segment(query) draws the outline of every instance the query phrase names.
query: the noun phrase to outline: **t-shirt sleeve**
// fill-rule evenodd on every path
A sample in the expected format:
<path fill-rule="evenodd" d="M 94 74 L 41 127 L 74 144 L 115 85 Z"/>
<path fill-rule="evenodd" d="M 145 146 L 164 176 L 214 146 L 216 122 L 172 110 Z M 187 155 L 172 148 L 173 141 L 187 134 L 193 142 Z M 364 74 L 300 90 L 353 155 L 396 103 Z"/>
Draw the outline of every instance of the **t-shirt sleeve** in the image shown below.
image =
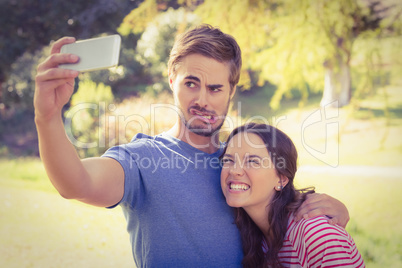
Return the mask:
<path fill-rule="evenodd" d="M 365 267 L 363 260 L 351 236 L 342 228 L 336 225 L 330 225 L 325 217 L 318 217 L 308 221 L 304 226 L 303 230 L 306 255 L 302 261 L 303 265 L 308 264 L 308 267 Z"/>
<path fill-rule="evenodd" d="M 138 158 L 137 154 L 130 153 L 124 145 L 113 147 L 106 151 L 101 157 L 108 157 L 114 159 L 120 163 L 123 168 L 124 172 L 124 193 L 122 199 L 116 204 L 107 208 L 113 208 L 120 204 L 130 206 L 133 208 L 138 204 L 141 197 L 141 180 L 140 171 L 137 165 L 136 158 Z"/>

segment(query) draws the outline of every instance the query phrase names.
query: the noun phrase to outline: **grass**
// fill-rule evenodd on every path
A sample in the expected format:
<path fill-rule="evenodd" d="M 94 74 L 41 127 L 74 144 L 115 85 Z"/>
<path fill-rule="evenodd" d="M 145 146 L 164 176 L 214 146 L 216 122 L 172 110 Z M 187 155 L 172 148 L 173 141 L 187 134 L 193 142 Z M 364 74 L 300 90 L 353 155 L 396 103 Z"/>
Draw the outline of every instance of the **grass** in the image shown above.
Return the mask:
<path fill-rule="evenodd" d="M 119 208 L 110 210 L 89 206 L 75 201 L 65 200 L 58 195 L 46 178 L 44 170 L 39 160 L 26 158 L 0 161 L 0 196 L 0 213 L 2 217 L 0 223 L 0 267 L 133 267 L 128 235 L 125 229 L 125 220 Z M 296 178 L 298 187 L 315 186 L 318 192 L 326 193 L 339 199 L 348 207 L 351 219 L 346 228 L 354 239 L 368 267 L 402 267 L 402 244 L 402 230 L 399 223 L 402 221 L 400 188 L 402 190 L 402 181 L 398 173 L 379 179 L 374 172 L 361 175 L 347 175 L 340 173 L 339 168 L 326 167 L 328 169 L 301 168 Z M 23 166 L 28 168 L 16 168 Z"/>
<path fill-rule="evenodd" d="M 133 267 L 133 263 L 128 235 L 125 231 L 125 224 L 123 216 L 119 209 L 113 210 L 91 207 L 75 202 L 62 199 L 58 194 L 11 186 L 7 186 L 3 184 L 0 188 L 1 219 L 0 224 L 0 267 L 17 267 L 111 267 Z"/>
<path fill-rule="evenodd" d="M 56 189 L 52 185 L 47 176 L 46 172 L 42 163 L 39 158 L 27 157 L 22 158 L 16 158 L 10 159 L 4 158 L 0 158 L 0 187 L 10 187 L 28 189 L 37 190 L 49 193 L 57 194 Z"/>
<path fill-rule="evenodd" d="M 7 160 L 3 158 L 0 162 L 0 213 L 1 217 L 0 224 L 0 267 L 56 267 L 60 268 L 67 267 L 134 267 L 124 216 L 119 208 L 110 210 L 103 208 L 98 208 L 74 201 L 63 199 L 52 186 L 39 159 L 33 158 Z"/>
<path fill-rule="evenodd" d="M 365 176 L 355 175 L 342 175 L 337 173 L 335 168 L 332 172 L 325 172 L 319 173 L 303 172 L 296 177 L 299 187 L 316 186 L 317 192 L 326 193 L 342 201 L 348 208 L 351 220 L 348 224 L 346 229 L 352 236 L 357 246 L 365 261 L 367 267 L 402 267 L 402 230 L 401 226 L 402 216 L 400 205 L 402 202 L 402 197 L 399 192 L 402 187 L 401 176 L 385 177 L 380 178 L 366 174 Z"/>

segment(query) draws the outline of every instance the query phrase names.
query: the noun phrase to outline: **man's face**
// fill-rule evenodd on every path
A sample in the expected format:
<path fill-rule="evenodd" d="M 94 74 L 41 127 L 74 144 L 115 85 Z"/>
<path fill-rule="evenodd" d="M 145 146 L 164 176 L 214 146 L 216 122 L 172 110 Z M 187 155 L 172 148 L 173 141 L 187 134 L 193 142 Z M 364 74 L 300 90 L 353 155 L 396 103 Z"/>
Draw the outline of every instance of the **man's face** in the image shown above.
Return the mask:
<path fill-rule="evenodd" d="M 176 105 L 180 110 L 182 114 L 181 119 L 186 128 L 198 135 L 205 136 L 212 136 L 216 131 L 220 129 L 224 122 L 228 109 L 230 100 L 235 93 L 235 89 L 231 90 L 229 82 L 229 75 L 230 71 L 229 64 L 221 63 L 211 58 L 206 57 L 199 54 L 192 54 L 183 58 L 182 62 L 177 67 L 175 74 L 170 74 L 170 85 L 173 91 Z"/>

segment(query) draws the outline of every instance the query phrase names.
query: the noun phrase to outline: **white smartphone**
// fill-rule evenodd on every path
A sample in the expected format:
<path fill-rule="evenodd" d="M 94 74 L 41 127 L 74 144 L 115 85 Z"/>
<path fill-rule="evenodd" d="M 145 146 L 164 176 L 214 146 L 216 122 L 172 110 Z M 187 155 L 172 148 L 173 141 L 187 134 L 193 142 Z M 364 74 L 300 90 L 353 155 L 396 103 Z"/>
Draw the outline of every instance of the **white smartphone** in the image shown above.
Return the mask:
<path fill-rule="evenodd" d="M 117 66 L 119 58 L 120 51 L 121 37 L 117 35 L 113 35 L 102 37 L 89 39 L 78 41 L 74 43 L 63 45 L 61 49 L 61 53 L 69 53 L 77 55 L 80 59 L 77 63 L 69 64 L 62 64 L 58 67 L 61 68 L 79 71 L 90 71 L 109 68 Z"/>

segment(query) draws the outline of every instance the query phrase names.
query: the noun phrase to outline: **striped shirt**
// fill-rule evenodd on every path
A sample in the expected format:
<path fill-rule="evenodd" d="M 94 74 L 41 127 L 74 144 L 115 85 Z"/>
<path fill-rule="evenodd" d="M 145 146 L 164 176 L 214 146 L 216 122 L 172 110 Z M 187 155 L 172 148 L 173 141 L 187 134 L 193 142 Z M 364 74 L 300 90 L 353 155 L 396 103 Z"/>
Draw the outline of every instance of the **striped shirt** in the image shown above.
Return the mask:
<path fill-rule="evenodd" d="M 336 225 L 330 225 L 327 218 L 322 216 L 317 217 L 307 220 L 303 219 L 298 222 L 295 221 L 292 214 L 289 218 L 286 236 L 282 248 L 278 254 L 281 264 L 285 267 L 309 267 L 313 268 L 320 267 L 365 267 L 364 262 L 351 236 L 343 228 Z"/>

